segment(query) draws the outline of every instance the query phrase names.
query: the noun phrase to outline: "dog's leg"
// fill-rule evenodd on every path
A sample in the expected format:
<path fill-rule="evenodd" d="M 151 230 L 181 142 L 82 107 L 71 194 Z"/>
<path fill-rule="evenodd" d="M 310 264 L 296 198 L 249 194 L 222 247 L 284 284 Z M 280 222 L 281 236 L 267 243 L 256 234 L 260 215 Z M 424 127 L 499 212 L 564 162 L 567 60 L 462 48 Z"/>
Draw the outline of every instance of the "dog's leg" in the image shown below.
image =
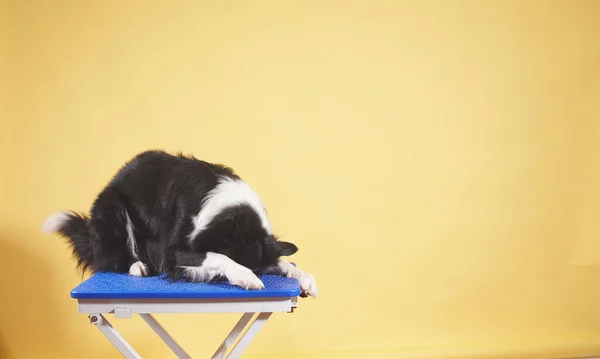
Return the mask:
<path fill-rule="evenodd" d="M 249 269 L 239 264 L 228 257 L 222 254 L 211 252 L 204 254 L 199 254 L 177 251 L 177 265 L 182 271 L 188 280 L 196 282 L 205 282 L 210 281 L 216 278 L 225 278 L 232 284 L 247 289 L 264 289 L 264 285 L 260 279 Z"/>
<path fill-rule="evenodd" d="M 159 271 L 166 274 L 167 277 L 172 280 L 180 280 L 182 273 L 182 269 L 178 266 L 179 254 L 188 252 L 181 252 L 176 248 L 180 247 L 183 243 L 187 243 L 185 220 L 185 208 L 181 205 L 176 208 L 176 212 L 175 221 L 172 228 L 167 229 L 163 229 L 159 235 L 162 240 L 161 241 L 159 252 L 161 253 Z M 202 258 L 187 258 L 186 261 L 196 262 Z"/>
<path fill-rule="evenodd" d="M 297 279 L 299 281 L 302 292 L 305 296 L 309 295 L 315 297 L 317 296 L 318 290 L 316 282 L 313 276 L 309 273 L 305 272 L 298 268 L 293 265 L 287 261 L 279 258 L 276 266 L 269 267 L 262 272 L 264 274 L 271 274 L 284 276 Z"/>
<path fill-rule="evenodd" d="M 145 277 L 149 275 L 149 269 L 147 265 L 141 261 L 138 254 L 139 250 L 135 233 L 135 228 L 128 212 L 125 208 L 124 212 L 126 220 L 127 244 L 130 254 L 134 260 L 138 260 L 132 264 L 129 269 L 129 274 L 133 276 L 141 277 Z"/>

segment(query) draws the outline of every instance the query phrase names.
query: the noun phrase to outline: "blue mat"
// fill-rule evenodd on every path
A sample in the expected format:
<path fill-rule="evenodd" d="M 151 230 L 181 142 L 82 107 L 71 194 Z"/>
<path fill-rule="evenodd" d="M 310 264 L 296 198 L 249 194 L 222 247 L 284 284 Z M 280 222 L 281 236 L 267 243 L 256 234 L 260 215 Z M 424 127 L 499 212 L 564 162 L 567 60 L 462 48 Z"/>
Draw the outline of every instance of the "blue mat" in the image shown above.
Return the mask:
<path fill-rule="evenodd" d="M 159 299 L 186 298 L 190 299 L 209 298 L 250 298 L 283 297 L 297 296 L 301 292 L 299 283 L 296 279 L 270 275 L 259 276 L 265 285 L 265 289 L 259 290 L 245 290 L 239 287 L 230 285 L 226 282 L 216 283 L 189 283 L 183 281 L 172 283 L 162 276 L 148 277 L 136 277 L 128 274 L 108 273 L 96 273 L 71 291 L 71 297 L 78 299 Z"/>

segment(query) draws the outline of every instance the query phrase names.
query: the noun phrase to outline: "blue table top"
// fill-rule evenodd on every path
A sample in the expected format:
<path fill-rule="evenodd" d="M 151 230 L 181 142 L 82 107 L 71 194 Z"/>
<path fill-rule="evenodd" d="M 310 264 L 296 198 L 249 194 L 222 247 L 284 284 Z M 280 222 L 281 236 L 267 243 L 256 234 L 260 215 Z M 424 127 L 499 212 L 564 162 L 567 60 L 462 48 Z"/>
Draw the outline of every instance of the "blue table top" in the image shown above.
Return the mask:
<path fill-rule="evenodd" d="M 266 286 L 263 290 L 245 290 L 239 287 L 230 285 L 226 282 L 214 283 L 191 283 L 183 281 L 172 283 L 162 276 L 146 277 L 136 277 L 128 274 L 110 273 L 96 273 L 72 290 L 71 297 L 78 299 L 168 299 L 177 298 L 181 299 L 218 298 L 250 298 L 283 297 L 297 296 L 301 292 L 299 282 L 295 279 L 272 275 L 258 276 Z"/>

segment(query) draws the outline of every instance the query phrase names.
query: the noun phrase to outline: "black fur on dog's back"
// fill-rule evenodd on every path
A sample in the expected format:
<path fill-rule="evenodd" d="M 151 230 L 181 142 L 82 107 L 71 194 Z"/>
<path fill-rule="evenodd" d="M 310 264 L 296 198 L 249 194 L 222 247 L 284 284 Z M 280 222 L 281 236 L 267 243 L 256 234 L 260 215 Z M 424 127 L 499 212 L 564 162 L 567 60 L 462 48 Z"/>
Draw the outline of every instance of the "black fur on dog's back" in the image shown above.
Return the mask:
<path fill-rule="evenodd" d="M 243 198 L 221 209 L 198 234 L 190 238 L 196 226 L 192 218 L 198 215 L 208 197 L 224 183 L 232 183 L 232 197 L 238 189 L 242 196 L 250 191 L 232 169 L 222 165 L 210 163 L 181 155 L 171 155 L 161 151 L 146 151 L 136 156 L 120 169 L 94 201 L 89 216 L 65 212 L 49 217 L 45 226 L 47 232 L 57 232 L 67 238 L 82 270 L 127 272 L 132 264 L 138 260 L 146 263 L 153 274 L 164 273 L 175 278 L 181 274 L 177 267 L 200 263 L 208 251 L 223 254 L 258 273 L 276 263 L 279 257 L 294 254 L 298 248 L 291 243 L 279 241 L 265 224 L 265 215 L 256 211 L 260 209 L 254 198 L 249 202 Z"/>

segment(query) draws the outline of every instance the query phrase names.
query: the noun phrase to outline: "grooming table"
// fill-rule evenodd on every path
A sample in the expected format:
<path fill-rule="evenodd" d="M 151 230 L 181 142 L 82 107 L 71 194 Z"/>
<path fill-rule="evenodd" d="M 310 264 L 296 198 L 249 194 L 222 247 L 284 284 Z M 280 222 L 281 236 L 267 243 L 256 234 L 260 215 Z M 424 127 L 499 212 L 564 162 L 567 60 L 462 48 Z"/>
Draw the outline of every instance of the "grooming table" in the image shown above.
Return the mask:
<path fill-rule="evenodd" d="M 106 318 L 105 314 L 114 314 L 114 318 L 130 318 L 134 314 L 139 314 L 144 320 L 179 358 L 191 358 L 157 321 L 152 314 L 160 313 L 243 313 L 242 317 L 211 358 L 238 358 L 274 312 L 292 312 L 297 305 L 297 299 L 301 292 L 299 284 L 296 279 L 270 275 L 259 276 L 265 285 L 264 290 L 246 290 L 226 283 L 195 283 L 181 282 L 171 283 L 163 277 L 135 277 L 127 274 L 107 273 L 96 273 L 72 290 L 71 297 L 77 299 L 79 312 L 88 314 L 91 323 L 97 327 L 126 358 L 142 358 L 117 331 Z M 237 344 L 232 346 L 239 337 Z M 242 333 L 247 325 L 247 331 Z"/>

